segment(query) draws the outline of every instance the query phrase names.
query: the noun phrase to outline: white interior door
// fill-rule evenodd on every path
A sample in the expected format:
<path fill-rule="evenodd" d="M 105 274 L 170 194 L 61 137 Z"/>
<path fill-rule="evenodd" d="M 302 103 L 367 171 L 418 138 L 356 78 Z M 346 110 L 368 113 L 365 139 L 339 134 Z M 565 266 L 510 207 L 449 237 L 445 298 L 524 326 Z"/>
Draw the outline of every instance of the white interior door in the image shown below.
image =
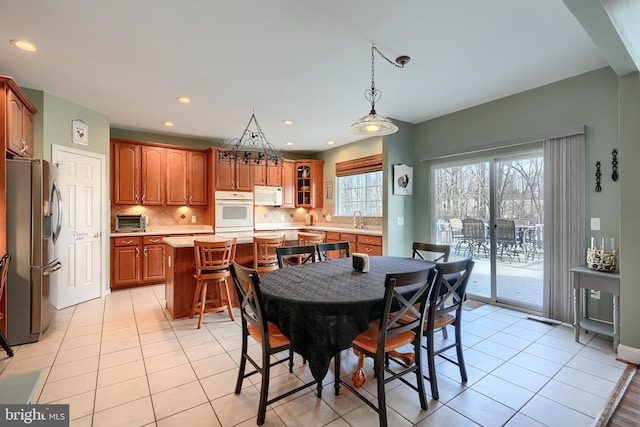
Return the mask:
<path fill-rule="evenodd" d="M 53 146 L 52 163 L 57 166 L 58 172 L 57 180 L 63 202 L 62 227 L 56 246 L 56 251 L 63 267 L 56 275 L 52 275 L 50 298 L 53 305 L 60 309 L 102 296 L 101 280 L 104 275 L 105 257 L 103 253 L 102 216 L 104 196 L 104 155 L 97 154 L 60 146 Z"/>

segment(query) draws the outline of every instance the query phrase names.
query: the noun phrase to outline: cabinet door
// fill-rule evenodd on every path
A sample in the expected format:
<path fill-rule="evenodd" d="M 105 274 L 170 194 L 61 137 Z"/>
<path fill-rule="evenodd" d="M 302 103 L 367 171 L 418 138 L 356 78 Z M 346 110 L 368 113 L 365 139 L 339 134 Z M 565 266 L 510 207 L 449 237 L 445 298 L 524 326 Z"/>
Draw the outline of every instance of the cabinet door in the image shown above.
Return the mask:
<path fill-rule="evenodd" d="M 164 244 L 154 244 L 150 245 L 144 245 L 142 261 L 142 282 L 163 281 L 165 277 L 164 248 Z"/>
<path fill-rule="evenodd" d="M 296 175 L 295 177 L 296 171 L 295 162 L 291 161 L 285 160 L 282 170 L 283 203 L 281 207 L 290 208 L 296 207 L 295 206 L 296 188 L 295 190 Z"/>
<path fill-rule="evenodd" d="M 251 163 L 240 162 L 236 164 L 235 176 L 236 186 L 236 190 L 243 191 L 253 191 L 253 184 L 252 167 Z"/>
<path fill-rule="evenodd" d="M 9 89 L 7 93 L 7 149 L 11 151 L 15 154 L 21 156 L 25 153 L 26 149 L 22 134 L 23 124 L 23 111 L 25 107 L 21 100 Z"/>
<path fill-rule="evenodd" d="M 113 143 L 113 182 L 112 187 L 114 192 L 113 197 L 113 204 L 130 205 L 134 205 L 139 204 L 139 188 L 140 174 L 139 170 L 140 160 L 140 147 L 132 144 L 118 143 Z"/>
<path fill-rule="evenodd" d="M 167 205 L 188 205 L 187 190 L 187 152 L 183 150 L 178 150 L 168 149 L 167 154 Z"/>
<path fill-rule="evenodd" d="M 114 263 L 113 274 L 114 276 L 112 282 L 114 287 L 121 286 L 138 284 L 140 276 L 139 260 L 140 252 L 139 246 L 126 246 L 122 247 L 114 247 Z"/>
<path fill-rule="evenodd" d="M 235 163 L 233 163 L 223 159 L 220 159 L 217 152 L 214 157 L 216 165 L 215 169 L 216 181 L 216 190 L 235 190 Z"/>
<path fill-rule="evenodd" d="M 141 146 L 141 202 L 145 205 L 163 205 L 165 198 L 165 189 L 166 167 L 165 149 L 157 147 L 147 146 Z"/>
<path fill-rule="evenodd" d="M 188 172 L 187 176 L 188 188 L 188 193 L 189 197 L 188 201 L 189 205 L 196 206 L 206 206 L 208 201 L 208 192 L 207 188 L 208 184 L 207 163 L 207 153 L 203 152 L 190 152 L 188 154 Z"/>
<path fill-rule="evenodd" d="M 252 177 L 253 185 L 273 185 L 267 183 L 267 167 L 263 161 L 258 164 L 253 163 L 251 167 L 252 173 Z"/>
<path fill-rule="evenodd" d="M 283 168 L 282 164 L 275 165 L 271 163 L 267 162 L 266 169 L 266 185 L 271 186 L 282 186 L 282 172 Z"/>
<path fill-rule="evenodd" d="M 316 208 L 321 208 L 323 205 L 323 200 L 324 196 L 323 193 L 324 189 L 323 176 L 323 161 L 313 161 L 311 164 L 311 207 Z"/>

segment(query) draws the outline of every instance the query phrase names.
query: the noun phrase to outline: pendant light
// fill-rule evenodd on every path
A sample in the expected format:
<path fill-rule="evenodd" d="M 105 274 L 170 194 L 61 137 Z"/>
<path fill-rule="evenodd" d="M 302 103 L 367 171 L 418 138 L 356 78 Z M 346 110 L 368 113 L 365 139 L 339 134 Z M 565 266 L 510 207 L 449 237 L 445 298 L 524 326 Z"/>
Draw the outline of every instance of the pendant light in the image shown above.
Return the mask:
<path fill-rule="evenodd" d="M 381 96 L 381 92 L 375 87 L 374 65 L 375 53 L 376 52 L 389 63 L 399 68 L 403 68 L 410 60 L 410 56 L 398 56 L 394 62 L 390 60 L 374 45 L 372 45 L 371 52 L 371 87 L 365 91 L 365 97 L 371 104 L 371 109 L 369 114 L 357 120 L 351 127 L 351 131 L 357 134 L 369 136 L 380 136 L 392 134 L 398 131 L 398 127 L 388 118 L 377 114 L 375 110 L 375 102 L 379 100 Z"/>
<path fill-rule="evenodd" d="M 284 164 L 284 159 L 283 154 L 276 149 L 272 144 L 268 142 L 258 123 L 254 112 L 240 138 L 233 139 L 227 142 L 222 141 L 217 145 L 228 149 L 218 151 L 218 160 L 234 163 L 242 163 L 251 165 L 251 166 L 264 164 L 264 163 L 282 167 Z"/>

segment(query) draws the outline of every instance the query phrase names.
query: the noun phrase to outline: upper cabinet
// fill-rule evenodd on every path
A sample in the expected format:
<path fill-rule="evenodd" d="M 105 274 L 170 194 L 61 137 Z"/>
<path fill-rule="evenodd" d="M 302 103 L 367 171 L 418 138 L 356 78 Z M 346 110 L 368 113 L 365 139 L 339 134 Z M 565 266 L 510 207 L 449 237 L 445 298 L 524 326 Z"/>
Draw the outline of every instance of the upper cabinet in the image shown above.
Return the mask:
<path fill-rule="evenodd" d="M 0 122 L 6 120 L 6 137 L 5 144 L 6 150 L 15 156 L 28 157 L 33 157 L 34 142 L 33 133 L 33 116 L 37 111 L 35 108 L 11 78 L 0 76 L 0 89 L 3 93 L 0 104 Z"/>
<path fill-rule="evenodd" d="M 296 194 L 296 165 L 295 161 L 285 159 L 283 167 L 281 173 L 282 173 L 281 177 L 283 192 L 283 201 L 282 208 L 295 208 Z"/>
<path fill-rule="evenodd" d="M 323 161 L 319 160 L 301 160 L 295 162 L 296 169 L 295 178 L 296 197 L 295 204 L 296 207 L 312 208 L 321 208 L 323 200 Z"/>
<path fill-rule="evenodd" d="M 230 161 L 223 156 L 225 150 L 220 149 L 215 153 L 216 165 L 215 171 L 216 177 L 216 190 L 244 191 L 253 191 L 253 187 L 254 183 L 252 167 L 251 163 L 238 162 Z"/>
<path fill-rule="evenodd" d="M 207 169 L 207 154 L 203 151 L 186 150 L 160 147 L 153 145 L 148 145 L 125 141 L 112 141 L 113 180 L 112 187 L 113 188 L 112 203 L 118 205 L 196 205 L 207 206 L 207 185 L 208 180 Z"/>

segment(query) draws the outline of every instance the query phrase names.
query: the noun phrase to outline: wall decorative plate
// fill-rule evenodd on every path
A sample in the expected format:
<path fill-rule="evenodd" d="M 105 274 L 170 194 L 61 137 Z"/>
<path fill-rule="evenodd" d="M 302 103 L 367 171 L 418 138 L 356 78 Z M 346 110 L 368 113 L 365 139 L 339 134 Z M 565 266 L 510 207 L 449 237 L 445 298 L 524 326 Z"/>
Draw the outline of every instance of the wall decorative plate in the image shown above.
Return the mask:
<path fill-rule="evenodd" d="M 76 144 L 83 145 L 88 145 L 88 125 L 83 120 L 77 119 L 72 121 L 72 142 Z"/>
<path fill-rule="evenodd" d="M 398 165 L 394 165 L 393 182 L 393 195 L 412 195 L 413 173 L 413 168 L 403 164 Z"/>

